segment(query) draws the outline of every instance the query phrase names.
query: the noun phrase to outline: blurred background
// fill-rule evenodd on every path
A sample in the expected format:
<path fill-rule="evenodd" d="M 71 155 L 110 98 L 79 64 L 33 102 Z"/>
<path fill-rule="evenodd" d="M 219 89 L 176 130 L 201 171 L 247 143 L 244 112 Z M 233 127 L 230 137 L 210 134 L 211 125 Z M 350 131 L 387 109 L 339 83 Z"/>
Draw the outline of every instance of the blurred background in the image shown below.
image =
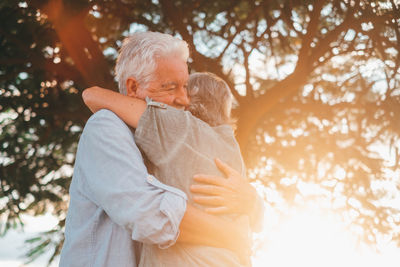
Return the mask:
<path fill-rule="evenodd" d="M 84 88 L 95 85 L 117 90 L 113 69 L 118 50 L 126 36 L 139 31 L 157 31 L 171 34 L 185 40 L 191 49 L 190 72 L 205 71 L 213 72 L 228 81 L 235 99 L 234 115 L 237 119 L 236 135 L 248 168 L 248 176 L 266 202 L 265 227 L 263 232 L 254 236 L 254 252 L 253 261 L 255 266 L 397 266 L 400 259 L 400 55 L 400 0 L 322 0 L 316 1 L 296 0 L 256 1 L 130 0 L 34 0 L 30 1 L 0 0 L 0 140 L 0 266 L 45 266 L 48 262 L 55 266 L 62 246 L 64 225 L 69 200 L 68 189 L 72 174 L 78 140 L 90 112 L 84 105 L 80 95 Z"/>

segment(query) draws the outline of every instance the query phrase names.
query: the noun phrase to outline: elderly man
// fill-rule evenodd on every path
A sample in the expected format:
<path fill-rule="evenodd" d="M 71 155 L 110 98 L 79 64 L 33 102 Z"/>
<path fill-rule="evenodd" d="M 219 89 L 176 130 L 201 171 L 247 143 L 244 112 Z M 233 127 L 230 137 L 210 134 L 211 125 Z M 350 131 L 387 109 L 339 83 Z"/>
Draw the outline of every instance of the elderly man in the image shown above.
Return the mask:
<path fill-rule="evenodd" d="M 135 143 L 133 134 L 126 124 L 110 111 L 102 110 L 93 115 L 87 122 L 79 143 L 73 177 L 70 189 L 70 205 L 66 222 L 65 241 L 61 255 L 60 266 L 136 266 L 140 251 L 140 243 L 156 244 L 163 249 L 178 241 L 220 247 L 225 247 L 234 251 L 242 258 L 246 257 L 246 247 L 249 243 L 248 236 L 238 225 L 230 223 L 197 209 L 186 203 L 186 195 L 179 190 L 160 183 L 156 178 L 148 174 L 142 156 Z M 178 108 L 184 108 L 190 103 L 186 93 L 188 48 L 185 42 L 166 34 L 148 32 L 135 34 L 125 40 L 116 64 L 116 75 L 121 93 L 140 98 L 150 97 L 156 101 Z M 233 183 L 228 186 L 229 190 L 220 190 L 219 198 L 234 199 L 255 198 L 254 189 Z M 224 178 L 217 178 L 212 183 L 216 184 Z M 229 212 L 231 207 L 219 207 Z M 207 188 L 203 188 L 203 192 L 211 193 Z M 226 201 L 227 206 L 232 205 L 232 201 Z"/>

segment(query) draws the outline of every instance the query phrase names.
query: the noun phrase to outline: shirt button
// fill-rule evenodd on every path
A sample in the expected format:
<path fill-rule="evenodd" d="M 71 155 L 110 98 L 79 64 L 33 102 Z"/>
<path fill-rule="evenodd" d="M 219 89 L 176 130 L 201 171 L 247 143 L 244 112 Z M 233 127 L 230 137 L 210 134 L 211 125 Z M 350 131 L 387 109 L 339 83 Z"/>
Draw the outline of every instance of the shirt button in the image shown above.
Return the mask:
<path fill-rule="evenodd" d="M 166 105 L 162 103 L 162 104 L 159 105 L 164 108 L 165 106 Z"/>
<path fill-rule="evenodd" d="M 148 176 L 147 180 L 150 182 L 154 181 L 153 180 L 152 176 Z"/>

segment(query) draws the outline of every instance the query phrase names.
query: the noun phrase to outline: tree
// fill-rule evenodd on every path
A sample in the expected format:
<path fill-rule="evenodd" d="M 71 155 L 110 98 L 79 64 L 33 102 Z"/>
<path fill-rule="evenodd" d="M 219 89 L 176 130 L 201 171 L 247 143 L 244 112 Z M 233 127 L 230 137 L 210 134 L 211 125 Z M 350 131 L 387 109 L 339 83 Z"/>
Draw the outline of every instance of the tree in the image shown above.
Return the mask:
<path fill-rule="evenodd" d="M 34 257 L 52 244 L 55 256 L 60 250 L 62 237 L 53 237 L 63 231 L 70 178 L 78 139 L 89 113 L 82 103 L 79 93 L 85 87 L 96 85 L 116 89 L 112 69 L 117 51 L 123 38 L 133 32 L 147 30 L 164 32 L 179 36 L 188 42 L 191 49 L 191 71 L 208 71 L 216 73 L 228 82 L 237 103 L 234 114 L 237 118 L 237 137 L 249 168 L 249 176 L 276 192 L 290 205 L 301 205 L 318 198 L 326 207 L 340 212 L 362 230 L 360 234 L 365 241 L 375 243 L 378 235 L 388 235 L 399 242 L 399 230 L 395 227 L 400 221 L 398 210 L 388 204 L 400 188 L 395 179 L 399 177 L 400 123 L 396 115 L 399 111 L 400 51 L 400 10 L 394 0 L 377 1 L 345 0 L 213 1 L 174 0 L 118 1 L 95 0 L 91 1 L 33 0 L 28 2 L 4 0 L 0 5 L 0 20 L 7 28 L 0 29 L 0 103 L 1 117 L 0 140 L 1 200 L 0 213 L 7 221 L 2 227 L 2 232 L 17 224 L 21 213 L 39 214 L 51 208 L 60 221 L 58 228 L 44 236 L 30 241 L 43 245 L 32 250 L 30 256 Z M 304 188 L 315 184 L 320 189 L 311 195 Z M 274 206 L 274 201 L 265 196 L 268 203 Z"/>

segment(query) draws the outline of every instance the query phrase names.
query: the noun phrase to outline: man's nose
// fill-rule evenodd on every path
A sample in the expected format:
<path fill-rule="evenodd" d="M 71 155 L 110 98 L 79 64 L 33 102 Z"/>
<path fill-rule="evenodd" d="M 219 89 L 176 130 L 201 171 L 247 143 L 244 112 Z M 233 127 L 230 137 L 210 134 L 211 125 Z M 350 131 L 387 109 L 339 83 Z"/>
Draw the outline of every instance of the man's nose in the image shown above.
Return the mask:
<path fill-rule="evenodd" d="M 188 106 L 189 106 L 190 102 L 189 97 L 188 97 L 186 88 L 182 88 L 177 96 L 176 95 L 175 102 L 174 100 L 176 106 L 184 108 Z"/>

